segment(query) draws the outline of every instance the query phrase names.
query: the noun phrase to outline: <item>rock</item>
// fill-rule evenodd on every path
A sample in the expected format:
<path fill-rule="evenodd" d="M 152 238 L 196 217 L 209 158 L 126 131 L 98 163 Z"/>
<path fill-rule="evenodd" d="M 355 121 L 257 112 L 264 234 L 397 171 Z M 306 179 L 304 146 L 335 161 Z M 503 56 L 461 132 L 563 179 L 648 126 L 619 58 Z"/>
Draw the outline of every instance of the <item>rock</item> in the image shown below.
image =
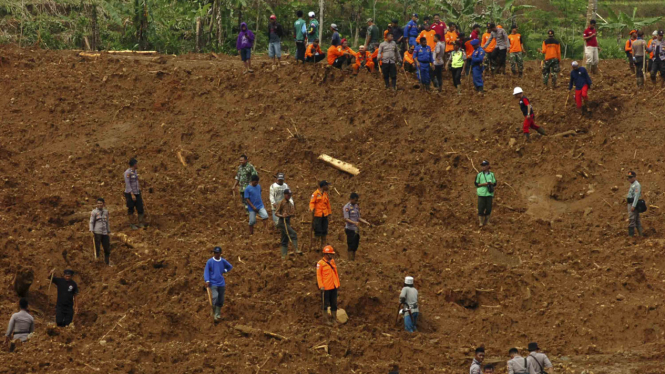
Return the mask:
<path fill-rule="evenodd" d="M 560 174 L 557 174 L 556 177 L 556 178 L 560 180 L 564 177 Z"/>
<path fill-rule="evenodd" d="M 515 138 L 510 138 L 509 143 L 509 147 L 511 147 L 512 148 L 516 143 L 517 142 Z"/>
<path fill-rule="evenodd" d="M 621 294 L 618 294 L 616 297 L 617 300 L 619 301 L 623 301 L 625 298 L 625 296 Z"/>
<path fill-rule="evenodd" d="M 618 186 L 614 186 L 610 189 L 614 192 L 618 191 Z"/>
<path fill-rule="evenodd" d="M 593 209 L 590 207 L 586 207 L 584 211 L 583 216 L 586 217 L 590 214 L 592 213 Z"/>

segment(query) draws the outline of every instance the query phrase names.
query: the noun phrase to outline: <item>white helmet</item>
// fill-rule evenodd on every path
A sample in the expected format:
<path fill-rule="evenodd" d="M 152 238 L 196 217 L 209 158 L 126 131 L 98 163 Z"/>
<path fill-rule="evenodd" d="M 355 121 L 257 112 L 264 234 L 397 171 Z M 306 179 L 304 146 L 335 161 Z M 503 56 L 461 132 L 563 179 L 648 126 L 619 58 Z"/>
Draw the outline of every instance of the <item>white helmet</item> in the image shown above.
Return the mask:
<path fill-rule="evenodd" d="M 405 279 L 404 283 L 407 285 L 413 285 L 414 283 L 414 278 L 410 276 L 406 276 L 408 277 L 405 277 Z"/>
<path fill-rule="evenodd" d="M 515 87 L 513 93 L 513 95 L 515 95 L 523 93 L 523 90 L 519 87 Z"/>
<path fill-rule="evenodd" d="M 308 15 L 310 18 L 315 16 L 315 13 L 312 11 L 311 10 L 308 14 Z"/>
<path fill-rule="evenodd" d="M 658 30 L 654 30 L 652 34 L 653 36 L 657 36 L 658 34 Z"/>

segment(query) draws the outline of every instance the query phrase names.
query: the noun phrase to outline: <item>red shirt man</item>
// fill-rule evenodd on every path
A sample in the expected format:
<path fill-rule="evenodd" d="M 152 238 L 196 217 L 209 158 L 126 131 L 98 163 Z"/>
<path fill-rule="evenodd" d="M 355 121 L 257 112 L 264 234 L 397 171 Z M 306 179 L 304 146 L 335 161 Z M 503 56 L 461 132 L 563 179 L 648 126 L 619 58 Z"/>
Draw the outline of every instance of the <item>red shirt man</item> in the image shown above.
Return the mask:
<path fill-rule="evenodd" d="M 440 20 L 440 15 L 435 13 L 434 17 L 434 21 L 431 26 L 431 30 L 436 32 L 435 33 L 440 36 L 440 40 L 445 40 L 445 35 L 447 27 L 445 23 L 446 22 L 444 22 Z"/>
<path fill-rule="evenodd" d="M 597 31 L 595 28 L 595 21 L 590 24 L 590 26 L 586 29 L 585 30 L 583 35 L 586 41 L 586 46 L 591 47 L 598 47 L 597 36 Z M 585 38 L 591 37 L 588 39 Z"/>

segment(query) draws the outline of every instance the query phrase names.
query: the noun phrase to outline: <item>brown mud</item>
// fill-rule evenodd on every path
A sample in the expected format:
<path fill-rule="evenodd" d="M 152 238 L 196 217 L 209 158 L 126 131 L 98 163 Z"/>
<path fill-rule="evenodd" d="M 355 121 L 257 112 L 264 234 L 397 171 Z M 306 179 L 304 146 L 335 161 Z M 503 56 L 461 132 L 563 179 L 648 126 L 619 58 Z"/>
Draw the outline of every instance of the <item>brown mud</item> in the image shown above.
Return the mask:
<path fill-rule="evenodd" d="M 255 74 L 243 75 L 238 59 L 203 55 L 82 58 L 74 52 L 32 50 L 3 46 L 0 73 L 2 128 L 0 142 L 0 313 L 4 324 L 15 310 L 17 298 L 12 281 L 19 270 L 35 273 L 28 297 L 37 322 L 37 335 L 14 353 L 0 352 L 0 373 L 37 372 L 62 373 L 384 373 L 396 362 L 404 373 L 467 372 L 473 347 L 483 344 L 502 374 L 508 348 L 537 341 L 553 360 L 557 373 L 661 373 L 665 356 L 663 222 L 665 180 L 662 147 L 665 130 L 660 87 L 638 91 L 623 61 L 603 61 L 590 93 L 592 116 L 580 117 L 571 96 L 565 109 L 569 60 L 564 62 L 558 90 L 543 88 L 535 61 L 526 64 L 525 78 L 487 77 L 485 98 L 465 89 L 460 97 L 446 80 L 447 94 L 417 92 L 400 74 L 397 94 L 383 90 L 379 77 L 288 64 L 273 72 L 266 60 L 255 62 Z M 334 213 L 329 240 L 339 253 L 340 303 L 350 316 L 348 324 L 332 328 L 320 325 L 315 263 L 321 256 L 313 251 L 281 262 L 278 235 L 260 229 L 252 239 L 247 236 L 247 216 L 230 190 L 239 154 L 246 153 L 261 175 L 265 202 L 273 174 L 285 171 L 302 222 L 307 220 L 306 205 L 318 179 L 330 180 Z M 48 293 L 48 272 L 72 267 L 82 293 L 74 328 L 54 329 L 55 287 Z M 235 268 L 226 277 L 228 284 L 222 323 L 211 323 L 202 267 L 216 244 Z M 133 232 L 126 227 L 122 174 L 130 157 L 138 158 L 150 228 Z M 94 262 L 88 220 L 96 197 L 105 196 L 111 215 L 113 267 Z M 489 159 L 499 182 L 491 226 L 478 230 L 473 179 L 482 159 Z M 347 262 L 341 210 L 350 192 L 360 193 L 364 218 L 377 226 L 364 229 L 356 263 Z M 625 202 L 627 170 L 636 170 L 650 210 L 641 217 L 648 237 L 628 239 Z M 409 335 L 394 321 L 399 291 L 405 275 L 414 276 L 420 293 L 420 333 Z M 511 90 L 519 84 L 533 103 L 537 121 L 550 135 L 577 129 L 575 136 L 561 137 L 532 135 L 532 143 L 523 145 L 520 110 Z M 362 173 L 354 178 L 316 161 L 322 152 L 358 166 Z M 301 246 L 308 247 L 307 224 L 296 224 Z M 233 328 L 239 325 L 255 328 L 246 334 Z M 288 338 L 282 341 L 262 330 Z"/>

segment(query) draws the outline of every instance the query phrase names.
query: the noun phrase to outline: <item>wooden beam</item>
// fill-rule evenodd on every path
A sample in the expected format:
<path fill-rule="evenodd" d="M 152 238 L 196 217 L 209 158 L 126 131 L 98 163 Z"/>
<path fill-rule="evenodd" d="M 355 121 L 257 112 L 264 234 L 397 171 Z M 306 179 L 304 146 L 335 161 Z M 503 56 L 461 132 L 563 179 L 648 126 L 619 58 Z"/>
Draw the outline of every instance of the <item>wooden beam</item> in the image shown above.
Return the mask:
<path fill-rule="evenodd" d="M 350 174 L 356 177 L 360 173 L 359 169 L 351 164 L 334 158 L 325 154 L 322 154 L 317 158 L 332 167 Z"/>

